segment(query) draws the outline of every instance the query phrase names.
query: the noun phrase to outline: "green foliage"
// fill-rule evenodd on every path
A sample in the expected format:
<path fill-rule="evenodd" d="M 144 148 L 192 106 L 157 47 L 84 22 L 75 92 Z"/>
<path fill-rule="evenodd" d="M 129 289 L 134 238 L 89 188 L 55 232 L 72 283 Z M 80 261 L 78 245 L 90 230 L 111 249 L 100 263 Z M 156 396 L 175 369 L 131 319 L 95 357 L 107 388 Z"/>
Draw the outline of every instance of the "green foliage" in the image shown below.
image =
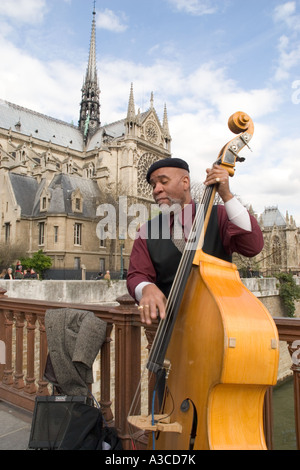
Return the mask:
<path fill-rule="evenodd" d="M 276 277 L 279 281 L 279 294 L 283 302 L 286 309 L 287 315 L 289 317 L 294 317 L 295 311 L 295 301 L 300 300 L 300 286 L 297 285 L 294 279 L 292 275 L 293 274 L 281 273 L 276 275 Z"/>
<path fill-rule="evenodd" d="M 43 273 L 43 272 L 48 269 L 52 266 L 52 261 L 50 257 L 45 255 L 44 254 L 42 250 L 39 250 L 39 251 L 33 254 L 32 258 L 21 258 L 21 263 L 23 267 L 23 269 L 28 269 L 33 268 L 41 277 Z"/>

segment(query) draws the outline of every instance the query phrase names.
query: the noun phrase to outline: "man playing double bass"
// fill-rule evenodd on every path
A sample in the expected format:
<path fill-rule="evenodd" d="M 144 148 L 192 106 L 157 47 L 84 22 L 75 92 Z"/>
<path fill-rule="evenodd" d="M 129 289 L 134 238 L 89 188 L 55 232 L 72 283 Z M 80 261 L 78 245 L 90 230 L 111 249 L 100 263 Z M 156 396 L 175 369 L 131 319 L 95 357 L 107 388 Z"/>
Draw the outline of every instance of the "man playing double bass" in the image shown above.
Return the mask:
<path fill-rule="evenodd" d="M 148 324 L 159 315 L 162 320 L 165 316 L 166 301 L 182 255 L 182 249 L 176 242 L 176 237 L 172 236 L 176 219 L 176 214 L 168 218 L 169 228 L 169 237 L 162 236 L 162 232 L 151 239 L 151 221 L 144 225 L 138 233 L 133 246 L 127 278 L 127 287 L 130 294 L 139 304 L 141 321 Z M 229 185 L 229 176 L 227 171 L 218 165 L 214 165 L 212 169 L 207 169 L 205 186 L 216 185 L 217 191 L 224 204 L 214 206 L 212 212 L 204 238 L 203 251 L 208 254 L 230 262 L 233 251 L 250 258 L 256 255 L 263 249 L 263 237 L 259 226 L 256 220 L 231 193 Z M 153 163 L 148 170 L 146 178 L 152 189 L 154 201 L 161 207 L 174 205 L 181 208 L 183 213 L 188 206 L 194 218 L 196 210 L 196 205 L 192 199 L 190 184 L 189 166 L 184 160 L 177 158 L 167 158 Z M 182 213 L 179 218 L 186 239 L 191 225 L 189 218 Z"/>

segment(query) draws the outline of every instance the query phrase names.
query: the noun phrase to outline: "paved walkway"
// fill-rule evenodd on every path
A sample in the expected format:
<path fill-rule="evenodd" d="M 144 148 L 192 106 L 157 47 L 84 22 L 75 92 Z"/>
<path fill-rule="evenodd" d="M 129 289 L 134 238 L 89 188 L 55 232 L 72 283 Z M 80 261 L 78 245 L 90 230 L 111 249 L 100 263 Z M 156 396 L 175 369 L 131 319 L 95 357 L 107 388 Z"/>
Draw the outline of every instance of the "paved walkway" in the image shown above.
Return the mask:
<path fill-rule="evenodd" d="M 12 406 L 0 400 L 0 450 L 26 450 L 28 446 L 30 434 L 32 418 L 32 414 L 31 413 Z"/>

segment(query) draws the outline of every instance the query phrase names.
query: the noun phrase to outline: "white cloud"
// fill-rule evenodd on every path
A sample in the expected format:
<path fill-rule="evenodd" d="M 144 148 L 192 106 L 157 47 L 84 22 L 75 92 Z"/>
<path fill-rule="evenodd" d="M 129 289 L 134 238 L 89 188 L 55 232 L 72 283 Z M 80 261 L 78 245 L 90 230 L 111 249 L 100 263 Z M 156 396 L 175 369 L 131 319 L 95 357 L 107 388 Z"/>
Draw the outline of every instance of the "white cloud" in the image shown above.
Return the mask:
<path fill-rule="evenodd" d="M 47 12 L 46 0 L 1 0 L 0 5 L 0 16 L 4 17 L 9 18 L 18 22 L 19 23 L 23 23 L 34 24 L 43 20 L 44 16 Z"/>
<path fill-rule="evenodd" d="M 290 71 L 300 63 L 300 42 L 295 42 L 294 40 L 290 40 L 286 35 L 280 37 L 278 46 L 279 56 L 278 65 L 275 76 L 276 81 L 289 79 Z"/>
<path fill-rule="evenodd" d="M 252 163 L 252 153 L 247 160 L 238 170 L 232 186 L 236 193 L 241 195 L 243 202 L 253 205 L 255 212 L 262 213 L 265 207 L 272 206 L 277 206 L 284 216 L 286 211 L 296 219 L 297 225 L 300 225 L 299 192 L 300 183 L 299 164 L 295 157 L 298 153 L 300 144 L 300 139 L 293 141 L 289 139 L 278 139 L 274 134 L 270 140 L 267 135 L 263 147 L 258 152 L 258 157 Z M 256 153 L 256 143 L 257 135 L 254 135 L 253 147 Z"/>
<path fill-rule="evenodd" d="M 290 29 L 295 30 L 300 30 L 300 16 L 296 14 L 296 3 L 295 1 L 291 1 L 277 6 L 274 10 L 273 17 L 276 23 L 277 22 L 282 22 L 286 24 Z"/>
<path fill-rule="evenodd" d="M 216 2 L 214 2 L 211 0 L 167 0 L 172 5 L 179 11 L 183 11 L 189 14 L 200 16 L 208 14 L 214 14 L 217 10 Z"/>
<path fill-rule="evenodd" d="M 82 84 L 82 71 L 67 62 L 48 62 L 44 63 L 17 48 L 1 37 L 0 62 L 6 64 L 6 67 L 2 69 L 0 88 L 0 98 L 34 110 L 57 118 L 64 119 L 69 122 L 73 119 L 77 119 L 79 114 L 79 108 L 75 106 L 80 100 L 80 88 Z"/>
<path fill-rule="evenodd" d="M 289 80 L 291 71 L 300 64 L 300 43 L 298 34 L 300 30 L 300 15 L 297 15 L 296 10 L 297 5 L 295 1 L 290 1 L 278 6 L 274 9 L 273 16 L 274 21 L 286 27 L 286 32 L 280 36 L 277 48 L 279 53 L 278 62 L 275 73 L 275 77 L 276 81 Z"/>
<path fill-rule="evenodd" d="M 127 23 L 126 25 L 127 18 L 125 14 L 121 12 L 119 16 L 111 10 L 107 9 L 103 11 L 98 12 L 96 17 L 97 27 L 118 33 L 121 33 L 127 30 Z"/>

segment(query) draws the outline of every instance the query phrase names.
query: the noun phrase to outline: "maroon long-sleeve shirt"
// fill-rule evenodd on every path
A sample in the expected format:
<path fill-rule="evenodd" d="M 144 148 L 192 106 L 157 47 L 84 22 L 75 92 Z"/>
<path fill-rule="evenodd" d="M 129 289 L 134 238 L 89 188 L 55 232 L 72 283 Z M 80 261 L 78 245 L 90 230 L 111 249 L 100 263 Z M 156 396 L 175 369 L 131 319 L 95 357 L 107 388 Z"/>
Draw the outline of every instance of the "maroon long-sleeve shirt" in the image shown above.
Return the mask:
<path fill-rule="evenodd" d="M 225 207 L 223 205 L 219 205 L 217 210 L 220 237 L 225 250 L 230 255 L 235 252 L 247 257 L 252 257 L 261 252 L 264 244 L 262 233 L 255 217 L 250 215 L 252 230 L 247 231 L 237 226 L 228 219 Z M 129 268 L 127 276 L 127 287 L 130 295 L 135 299 L 135 290 L 138 285 L 143 282 L 147 282 L 156 283 L 156 273 L 148 251 L 146 238 L 139 232 L 136 239 L 135 239 L 131 255 Z"/>

